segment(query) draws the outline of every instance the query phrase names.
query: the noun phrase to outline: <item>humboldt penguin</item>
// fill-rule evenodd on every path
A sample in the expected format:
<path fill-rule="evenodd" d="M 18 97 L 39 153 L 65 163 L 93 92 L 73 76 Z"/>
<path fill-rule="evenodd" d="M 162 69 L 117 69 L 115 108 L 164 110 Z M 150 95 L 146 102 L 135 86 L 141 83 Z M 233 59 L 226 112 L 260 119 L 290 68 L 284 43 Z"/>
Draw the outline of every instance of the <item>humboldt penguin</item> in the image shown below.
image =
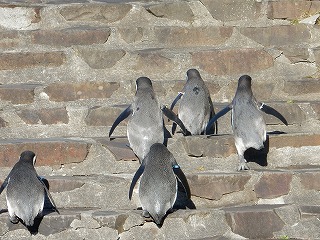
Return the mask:
<path fill-rule="evenodd" d="M 18 223 L 20 219 L 26 226 L 33 226 L 35 217 L 41 217 L 43 212 L 45 197 L 45 192 L 50 200 L 57 213 L 59 213 L 47 187 L 46 186 L 43 181 L 41 181 L 34 167 L 35 162 L 36 158 L 35 154 L 31 151 L 25 151 L 21 153 L 19 161 L 15 164 L 11 171 L 3 183 L 0 188 L 0 195 L 6 186 L 7 188 L 7 192 L 6 196 L 9 218 L 12 223 Z"/>
<path fill-rule="evenodd" d="M 157 225 L 161 226 L 166 215 L 172 209 L 177 197 L 178 184 L 177 179 L 181 182 L 184 188 L 187 198 L 190 199 L 190 189 L 186 178 L 180 167 L 172 154 L 163 144 L 155 143 L 151 147 L 149 152 L 143 160 L 139 168 L 135 174 L 131 183 L 129 191 L 129 199 L 131 200 L 134 187 L 140 176 L 141 178 L 139 188 L 139 196 L 143 212 L 143 216 L 147 217 L 151 216 Z"/>
<path fill-rule="evenodd" d="M 152 144 L 157 143 L 164 143 L 164 128 L 163 113 L 170 119 L 176 122 L 181 128 L 184 133 L 186 131 L 184 126 L 180 119 L 176 115 L 176 114 L 165 106 L 159 104 L 150 79 L 146 77 L 141 77 L 136 80 L 136 94 L 133 103 L 120 114 L 113 124 L 109 132 L 109 137 L 110 137 L 117 125 L 126 118 L 130 116 L 127 126 L 127 134 L 130 147 L 139 159 L 140 163 L 149 151 Z"/>
<path fill-rule="evenodd" d="M 230 104 L 215 115 L 208 123 L 207 128 L 210 128 L 213 123 L 219 118 L 224 115 L 229 111 L 232 110 L 231 119 L 232 127 L 235 141 L 235 145 L 238 153 L 240 163 L 238 169 L 239 170 L 249 170 L 246 159 L 244 157 L 244 153 L 247 149 L 252 148 L 259 150 L 263 148 L 266 140 L 266 124 L 263 117 L 262 112 L 273 115 L 282 121 L 285 125 L 289 125 L 286 120 L 279 112 L 263 103 L 257 101 L 253 94 L 251 87 L 251 77 L 247 75 L 242 75 L 238 81 L 238 86 L 234 98 Z"/>
<path fill-rule="evenodd" d="M 213 134 L 213 133 L 217 132 L 217 121 L 216 126 L 212 125 L 212 127 L 206 131 L 206 127 L 209 121 L 215 114 L 212 101 L 210 95 L 209 91 L 205 83 L 201 77 L 199 71 L 195 69 L 188 69 L 187 74 L 186 82 L 184 86 L 183 91 L 179 93 L 172 103 L 170 109 L 172 110 L 177 102 L 181 99 L 178 110 L 178 117 L 183 123 L 187 131 L 187 135 Z M 176 126 L 174 122 L 172 132 L 174 133 Z"/>

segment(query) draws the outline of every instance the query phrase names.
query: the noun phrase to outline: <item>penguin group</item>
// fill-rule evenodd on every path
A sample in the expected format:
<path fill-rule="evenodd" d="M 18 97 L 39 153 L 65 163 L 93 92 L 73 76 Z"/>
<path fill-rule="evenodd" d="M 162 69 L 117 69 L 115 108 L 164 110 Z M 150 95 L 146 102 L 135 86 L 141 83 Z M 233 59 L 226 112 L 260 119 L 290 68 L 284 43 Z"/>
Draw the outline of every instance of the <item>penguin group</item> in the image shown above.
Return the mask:
<path fill-rule="evenodd" d="M 186 74 L 186 81 L 182 90 L 173 101 L 169 108 L 158 101 L 150 79 L 146 77 L 141 77 L 136 80 L 136 91 L 133 102 L 117 117 L 109 131 L 109 139 L 120 122 L 128 117 L 127 135 L 130 147 L 139 159 L 140 165 L 133 177 L 129 190 L 129 199 L 131 200 L 135 186 L 139 180 L 139 196 L 143 217 L 151 217 L 158 227 L 161 227 L 167 214 L 173 211 L 180 187 L 189 201 L 191 197 L 190 188 L 186 177 L 180 166 L 173 155 L 166 146 L 165 135 L 166 130 L 163 115 L 173 121 L 171 133 L 174 134 L 178 125 L 183 135 L 216 135 L 218 131 L 217 120 L 231 110 L 231 121 L 235 144 L 239 159 L 238 171 L 249 170 L 244 154 L 248 148 L 262 149 L 267 138 L 266 125 L 262 112 L 273 115 L 281 120 L 287 126 L 287 121 L 280 113 L 271 107 L 256 100 L 251 88 L 252 80 L 250 76 L 244 75 L 239 78 L 237 88 L 232 102 L 216 114 L 209 91 L 198 70 L 194 69 L 189 69 Z M 28 150 L 21 153 L 20 157 L 0 187 L 0 195 L 6 187 L 6 197 L 9 219 L 13 223 L 21 222 L 28 227 L 35 225 L 35 219 L 43 216 L 46 196 L 51 203 L 53 210 L 60 213 L 44 181 L 37 173 L 35 168 L 36 154 Z M 178 101 L 179 106 L 176 114 L 173 110 Z"/>
<path fill-rule="evenodd" d="M 152 86 L 151 80 L 145 77 L 136 79 L 136 91 L 134 102 L 120 114 L 113 124 L 109 132 L 109 138 L 118 124 L 128 116 L 127 133 L 130 146 L 140 161 L 140 166 L 134 176 L 129 189 L 129 199 L 131 199 L 135 185 L 140 177 L 139 195 L 144 217 L 151 217 L 156 224 L 161 227 L 165 217 L 172 210 L 177 197 L 178 183 L 182 183 L 186 196 L 190 199 L 191 194 L 187 179 L 173 155 L 165 146 L 163 112 L 172 122 L 172 134 L 175 133 L 177 124 L 181 128 L 183 135 L 214 135 L 218 133 L 218 127 L 217 120 L 231 110 L 231 123 L 236 147 L 239 159 L 238 171 L 249 170 L 244 154 L 247 149 L 252 148 L 258 150 L 262 149 L 267 138 L 266 124 L 262 112 L 273 115 L 279 119 L 286 125 L 288 124 L 285 118 L 273 108 L 257 101 L 253 94 L 251 86 L 251 77 L 247 75 L 241 76 L 238 81 L 238 85 L 232 102 L 216 114 L 209 91 L 198 70 L 194 69 L 189 69 L 186 74 L 186 81 L 182 90 L 173 101 L 170 108 L 159 104 Z M 172 111 L 180 100 L 177 115 Z"/>

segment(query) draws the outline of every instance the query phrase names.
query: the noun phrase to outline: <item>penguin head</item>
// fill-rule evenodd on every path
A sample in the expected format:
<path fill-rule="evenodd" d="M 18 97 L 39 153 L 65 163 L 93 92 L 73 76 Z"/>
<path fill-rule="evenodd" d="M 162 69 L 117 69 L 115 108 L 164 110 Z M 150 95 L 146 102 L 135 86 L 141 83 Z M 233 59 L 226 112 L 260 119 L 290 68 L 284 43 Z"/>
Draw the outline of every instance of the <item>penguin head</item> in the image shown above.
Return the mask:
<path fill-rule="evenodd" d="M 30 151 L 25 151 L 21 153 L 20 158 L 19 160 L 22 161 L 26 162 L 30 162 L 33 166 L 34 165 L 36 160 L 36 156 L 34 152 Z"/>
<path fill-rule="evenodd" d="M 144 88 L 148 88 L 152 87 L 152 83 L 150 79 L 146 77 L 139 77 L 136 81 L 136 90 Z"/>
<path fill-rule="evenodd" d="M 186 79 L 187 77 L 187 81 L 190 79 L 194 78 L 198 79 L 201 78 L 199 71 L 195 69 L 189 69 L 187 72 L 186 76 L 187 75 Z"/>
<path fill-rule="evenodd" d="M 251 89 L 251 80 L 252 80 L 250 76 L 248 75 L 243 75 L 239 78 L 238 83 L 238 88 L 244 88 Z"/>

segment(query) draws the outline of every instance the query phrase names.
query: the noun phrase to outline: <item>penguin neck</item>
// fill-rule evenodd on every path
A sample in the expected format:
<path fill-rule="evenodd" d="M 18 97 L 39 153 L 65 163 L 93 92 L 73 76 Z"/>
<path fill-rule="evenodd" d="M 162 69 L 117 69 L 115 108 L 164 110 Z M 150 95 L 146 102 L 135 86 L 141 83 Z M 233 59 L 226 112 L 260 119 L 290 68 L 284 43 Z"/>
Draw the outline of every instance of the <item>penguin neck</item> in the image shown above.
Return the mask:
<path fill-rule="evenodd" d="M 238 86 L 238 88 L 236 94 L 237 95 L 239 95 L 251 97 L 253 96 L 253 93 L 251 87 L 245 86 Z"/>

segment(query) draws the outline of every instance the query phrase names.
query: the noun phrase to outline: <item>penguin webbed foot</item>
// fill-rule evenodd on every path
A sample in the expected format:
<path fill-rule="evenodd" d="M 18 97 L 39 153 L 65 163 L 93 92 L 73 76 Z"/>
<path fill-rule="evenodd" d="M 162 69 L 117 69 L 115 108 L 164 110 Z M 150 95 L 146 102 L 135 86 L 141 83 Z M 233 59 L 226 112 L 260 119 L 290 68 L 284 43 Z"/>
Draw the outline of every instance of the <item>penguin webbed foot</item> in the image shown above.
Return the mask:
<path fill-rule="evenodd" d="M 9 216 L 9 219 L 11 223 L 16 224 L 19 222 L 19 218 L 15 216 Z"/>
<path fill-rule="evenodd" d="M 151 218 L 151 216 L 148 211 L 144 210 L 143 209 L 142 216 L 146 218 Z"/>
<path fill-rule="evenodd" d="M 246 170 L 250 170 L 249 166 L 247 165 L 247 161 L 243 158 L 245 157 L 240 157 L 240 162 L 237 170 L 240 171 Z"/>

